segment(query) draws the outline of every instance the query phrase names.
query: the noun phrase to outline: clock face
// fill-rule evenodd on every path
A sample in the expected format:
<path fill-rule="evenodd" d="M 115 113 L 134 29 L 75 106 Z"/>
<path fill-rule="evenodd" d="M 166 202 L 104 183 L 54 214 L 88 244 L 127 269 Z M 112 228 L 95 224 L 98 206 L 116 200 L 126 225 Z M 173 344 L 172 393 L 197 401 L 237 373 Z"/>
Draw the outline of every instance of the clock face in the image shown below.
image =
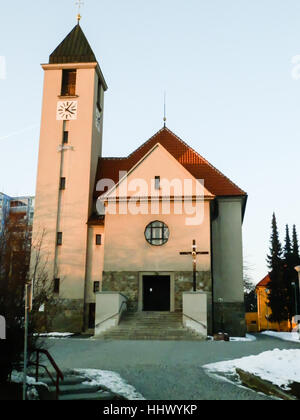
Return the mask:
<path fill-rule="evenodd" d="M 98 131 L 100 134 L 101 126 L 101 114 L 99 110 L 98 109 L 97 107 L 96 110 L 95 124 Z"/>
<path fill-rule="evenodd" d="M 77 110 L 78 102 L 76 101 L 59 101 L 57 105 L 57 120 L 76 120 L 77 118 Z"/>

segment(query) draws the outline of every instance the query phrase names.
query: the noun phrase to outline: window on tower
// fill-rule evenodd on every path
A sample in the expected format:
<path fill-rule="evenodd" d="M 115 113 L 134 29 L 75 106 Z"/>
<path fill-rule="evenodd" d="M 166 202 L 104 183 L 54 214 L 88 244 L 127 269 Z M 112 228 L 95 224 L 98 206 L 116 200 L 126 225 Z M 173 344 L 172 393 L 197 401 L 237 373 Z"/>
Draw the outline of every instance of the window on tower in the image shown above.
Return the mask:
<path fill-rule="evenodd" d="M 101 90 L 102 86 L 100 81 L 98 81 L 97 99 L 97 106 L 100 112 L 102 111 L 101 104 Z"/>
<path fill-rule="evenodd" d="M 53 291 L 55 294 L 59 294 L 60 290 L 60 280 L 61 279 L 57 278 L 55 279 L 54 280 L 54 284 Z"/>
<path fill-rule="evenodd" d="M 65 190 L 66 188 L 66 178 L 64 177 L 63 176 L 60 180 L 60 190 Z"/>
<path fill-rule="evenodd" d="M 97 233 L 96 238 L 96 244 L 97 246 L 102 245 L 102 235 L 98 235 Z"/>
<path fill-rule="evenodd" d="M 68 144 L 69 138 L 69 133 L 68 131 L 64 131 L 63 136 L 63 144 Z"/>
<path fill-rule="evenodd" d="M 75 96 L 76 92 L 76 81 L 77 71 L 75 70 L 63 70 L 61 96 Z"/>
<path fill-rule="evenodd" d="M 58 232 L 57 235 L 57 246 L 61 246 L 62 244 L 63 236 L 62 232 Z"/>

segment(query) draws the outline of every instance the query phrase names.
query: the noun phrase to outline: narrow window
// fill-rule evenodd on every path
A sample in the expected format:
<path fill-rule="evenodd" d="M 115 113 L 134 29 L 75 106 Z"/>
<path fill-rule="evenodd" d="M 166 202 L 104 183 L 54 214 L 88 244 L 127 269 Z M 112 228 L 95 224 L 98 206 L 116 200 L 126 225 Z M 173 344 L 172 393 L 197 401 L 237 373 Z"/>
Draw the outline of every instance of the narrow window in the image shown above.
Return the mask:
<path fill-rule="evenodd" d="M 99 80 L 98 84 L 97 97 L 97 105 L 100 112 L 102 111 L 101 104 L 101 83 Z"/>
<path fill-rule="evenodd" d="M 155 179 L 155 189 L 158 190 L 160 189 L 161 180 L 160 176 L 156 176 Z"/>
<path fill-rule="evenodd" d="M 62 240 L 63 236 L 62 232 L 58 232 L 57 235 L 57 245 L 60 246 L 62 245 Z"/>
<path fill-rule="evenodd" d="M 102 245 L 102 235 L 96 235 L 96 244 L 97 246 Z"/>
<path fill-rule="evenodd" d="M 95 317 L 96 307 L 95 303 L 90 303 L 89 306 L 89 320 L 88 325 L 89 329 L 94 329 L 95 327 Z"/>
<path fill-rule="evenodd" d="M 63 136 L 63 144 L 68 144 L 69 138 L 69 133 L 68 131 L 64 131 Z"/>
<path fill-rule="evenodd" d="M 66 178 L 64 177 L 63 176 L 60 180 L 60 190 L 65 190 L 66 186 Z"/>
<path fill-rule="evenodd" d="M 94 292 L 94 293 L 98 293 L 100 290 L 100 283 L 101 282 L 98 281 L 94 282 L 94 290 L 93 288 Z"/>
<path fill-rule="evenodd" d="M 76 92 L 76 70 L 63 70 L 62 82 L 62 86 L 61 95 L 64 96 L 75 96 Z"/>
<path fill-rule="evenodd" d="M 60 280 L 61 279 L 57 278 L 55 279 L 54 280 L 54 288 L 53 290 L 55 294 L 59 294 L 60 290 Z"/>

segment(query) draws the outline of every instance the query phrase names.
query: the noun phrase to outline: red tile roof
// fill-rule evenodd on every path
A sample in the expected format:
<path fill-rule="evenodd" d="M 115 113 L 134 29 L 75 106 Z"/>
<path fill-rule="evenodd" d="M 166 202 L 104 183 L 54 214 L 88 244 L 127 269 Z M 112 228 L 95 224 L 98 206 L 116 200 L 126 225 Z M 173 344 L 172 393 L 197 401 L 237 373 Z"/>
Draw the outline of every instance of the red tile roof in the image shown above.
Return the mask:
<path fill-rule="evenodd" d="M 259 287 L 267 287 L 271 280 L 269 274 L 259 283 L 258 283 L 256 287 L 258 288 Z"/>
<path fill-rule="evenodd" d="M 171 154 L 197 179 L 204 179 L 206 188 L 213 194 L 217 196 L 246 196 L 247 194 L 229 179 L 214 167 L 206 160 L 184 142 L 171 131 L 167 128 L 163 128 L 134 152 L 126 158 L 99 158 L 96 180 L 96 184 L 100 179 L 112 179 L 116 184 L 119 180 L 119 171 L 129 171 L 135 165 L 159 142 Z M 95 197 L 98 197 L 102 192 L 95 192 Z"/>

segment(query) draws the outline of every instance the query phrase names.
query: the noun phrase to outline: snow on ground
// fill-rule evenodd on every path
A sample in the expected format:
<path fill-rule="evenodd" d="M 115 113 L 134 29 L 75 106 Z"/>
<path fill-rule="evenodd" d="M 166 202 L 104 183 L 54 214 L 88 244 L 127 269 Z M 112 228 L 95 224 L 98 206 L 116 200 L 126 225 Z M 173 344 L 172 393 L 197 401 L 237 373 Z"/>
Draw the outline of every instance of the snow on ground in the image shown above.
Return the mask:
<path fill-rule="evenodd" d="M 230 342 L 252 342 L 256 341 L 256 337 L 248 334 L 246 334 L 246 337 L 230 337 Z M 214 341 L 214 337 L 210 336 L 208 336 L 208 339 L 212 341 Z"/>
<path fill-rule="evenodd" d="M 275 349 L 275 350 L 262 353 L 257 356 L 252 356 L 234 360 L 221 362 L 215 364 L 211 364 L 203 366 L 207 373 L 217 375 L 223 375 L 236 378 L 236 368 L 239 368 L 247 372 L 251 373 L 284 389 L 288 390 L 291 383 L 296 382 L 300 382 L 300 350 L 283 350 Z"/>
<path fill-rule="evenodd" d="M 17 383 L 23 383 L 23 372 L 13 371 L 11 377 L 12 382 Z M 40 385 L 48 387 L 47 386 L 47 385 L 41 382 L 36 382 L 36 380 L 32 377 L 27 376 L 27 384 L 30 385 Z"/>
<path fill-rule="evenodd" d="M 114 372 L 108 371 L 99 370 L 91 369 L 77 369 L 73 371 L 77 374 L 82 375 L 87 379 L 86 385 L 90 385 L 103 386 L 107 388 L 113 392 L 126 398 L 129 400 L 146 400 L 142 395 L 138 393 L 134 387 L 128 384 L 122 379 L 120 375 Z"/>
<path fill-rule="evenodd" d="M 26 380 L 28 386 L 27 393 L 27 399 L 30 400 L 39 400 L 39 395 L 35 387 L 36 386 L 45 386 L 48 390 L 48 388 L 47 384 L 41 382 L 37 382 L 34 378 L 28 376 L 27 375 Z M 15 383 L 19 384 L 23 383 L 23 372 L 13 371 L 11 377 L 11 381 Z"/>
<path fill-rule="evenodd" d="M 252 342 L 256 341 L 256 337 L 249 334 L 246 334 L 246 337 L 230 337 L 230 341 L 233 342 Z"/>
<path fill-rule="evenodd" d="M 52 332 L 54 333 L 49 333 L 35 334 L 35 336 L 50 338 L 68 338 L 74 335 L 73 333 L 64 333 Z"/>
<path fill-rule="evenodd" d="M 280 332 L 268 331 L 264 331 L 266 332 L 262 332 L 261 334 L 269 336 L 280 339 L 286 341 L 298 343 L 300 344 L 300 337 L 299 333 L 295 332 L 290 333 L 288 332 Z"/>

